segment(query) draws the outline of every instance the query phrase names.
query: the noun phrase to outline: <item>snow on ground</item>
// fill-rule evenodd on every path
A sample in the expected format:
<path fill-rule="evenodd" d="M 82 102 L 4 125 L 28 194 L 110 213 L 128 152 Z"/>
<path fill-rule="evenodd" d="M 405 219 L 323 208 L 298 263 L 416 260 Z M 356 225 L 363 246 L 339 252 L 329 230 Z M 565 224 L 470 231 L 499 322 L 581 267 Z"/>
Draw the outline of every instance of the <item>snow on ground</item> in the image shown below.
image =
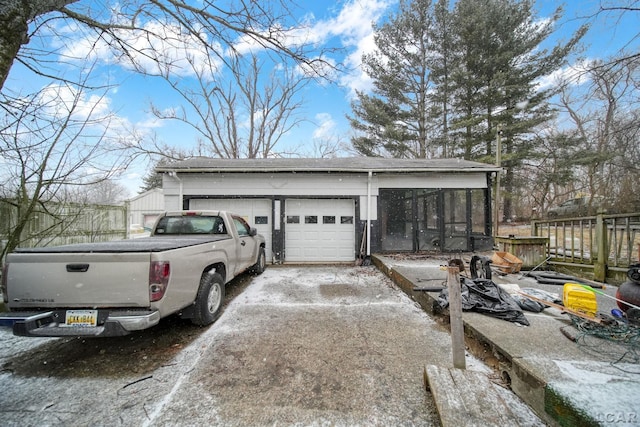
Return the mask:
<path fill-rule="evenodd" d="M 448 332 L 374 267 L 270 267 L 260 276 L 252 278 L 248 286 L 227 305 L 223 314 L 213 326 L 202 329 L 180 323 L 144 332 L 130 338 L 88 341 L 13 337 L 8 330 L 0 330 L 0 387 L 13 393 L 0 395 L 0 416 L 3 425 L 65 425 L 72 424 L 137 425 L 353 425 L 386 425 L 390 424 L 433 425 L 437 416 L 429 394 L 422 387 L 422 370 L 426 362 L 451 366 L 450 336 Z M 503 398 L 532 426 L 544 424 L 512 393 L 496 384 Z M 491 369 L 469 354 L 466 367 L 492 375 Z"/>

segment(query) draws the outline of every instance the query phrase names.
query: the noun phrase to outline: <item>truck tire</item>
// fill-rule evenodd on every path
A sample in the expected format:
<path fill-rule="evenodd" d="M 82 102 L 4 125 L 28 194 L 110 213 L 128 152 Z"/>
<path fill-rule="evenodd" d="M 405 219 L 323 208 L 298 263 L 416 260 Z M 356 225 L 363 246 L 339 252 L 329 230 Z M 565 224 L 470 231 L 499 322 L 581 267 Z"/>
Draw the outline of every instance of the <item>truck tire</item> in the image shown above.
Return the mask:
<path fill-rule="evenodd" d="M 201 277 L 200 286 L 194 304 L 194 314 L 192 320 L 193 323 L 199 326 L 205 326 L 214 322 L 220 316 L 225 294 L 225 286 L 224 281 L 221 275 L 217 273 L 206 273 Z"/>
<path fill-rule="evenodd" d="M 264 248 L 260 247 L 258 255 L 257 262 L 252 266 L 251 270 L 254 274 L 258 275 L 263 273 L 265 269 L 266 263 L 266 259 L 265 252 Z"/>

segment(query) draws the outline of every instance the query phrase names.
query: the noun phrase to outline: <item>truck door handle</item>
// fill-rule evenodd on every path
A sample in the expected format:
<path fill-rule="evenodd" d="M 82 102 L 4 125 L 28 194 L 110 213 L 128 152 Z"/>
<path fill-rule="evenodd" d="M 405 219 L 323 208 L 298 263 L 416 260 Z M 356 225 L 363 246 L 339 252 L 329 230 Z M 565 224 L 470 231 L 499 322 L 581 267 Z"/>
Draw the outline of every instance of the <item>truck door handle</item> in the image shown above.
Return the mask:
<path fill-rule="evenodd" d="M 66 267 L 67 272 L 72 272 L 70 273 L 77 272 L 87 272 L 89 268 L 90 264 L 67 264 Z"/>
<path fill-rule="evenodd" d="M 246 245 L 246 241 L 242 240 L 241 242 L 241 246 L 245 246 Z"/>

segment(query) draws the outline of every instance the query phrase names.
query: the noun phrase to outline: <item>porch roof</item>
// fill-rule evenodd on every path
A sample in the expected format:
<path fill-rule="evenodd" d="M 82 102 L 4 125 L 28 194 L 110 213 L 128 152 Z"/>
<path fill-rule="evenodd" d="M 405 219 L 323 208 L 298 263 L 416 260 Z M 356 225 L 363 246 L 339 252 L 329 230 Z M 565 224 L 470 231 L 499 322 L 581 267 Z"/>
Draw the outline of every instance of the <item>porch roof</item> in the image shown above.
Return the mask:
<path fill-rule="evenodd" d="M 340 158 L 278 158 L 256 159 L 226 159 L 203 157 L 195 157 L 156 167 L 157 172 L 192 173 L 215 172 L 249 173 L 258 172 L 321 172 L 384 173 L 437 172 L 441 173 L 480 172 L 488 173 L 501 171 L 500 167 L 483 163 L 459 159 L 405 159 L 362 157 Z"/>

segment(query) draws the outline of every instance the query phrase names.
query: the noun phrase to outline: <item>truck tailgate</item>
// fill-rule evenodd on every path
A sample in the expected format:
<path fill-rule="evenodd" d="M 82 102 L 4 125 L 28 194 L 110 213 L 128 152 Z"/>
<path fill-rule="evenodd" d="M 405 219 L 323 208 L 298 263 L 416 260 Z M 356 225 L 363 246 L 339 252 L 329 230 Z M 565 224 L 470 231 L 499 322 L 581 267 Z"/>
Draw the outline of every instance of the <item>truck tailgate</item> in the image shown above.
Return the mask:
<path fill-rule="evenodd" d="M 11 254 L 7 260 L 9 265 L 7 277 L 8 293 L 8 306 L 14 309 L 66 307 L 149 307 L 149 290 L 148 286 L 150 259 L 150 253 L 138 253 L 23 253 Z"/>

